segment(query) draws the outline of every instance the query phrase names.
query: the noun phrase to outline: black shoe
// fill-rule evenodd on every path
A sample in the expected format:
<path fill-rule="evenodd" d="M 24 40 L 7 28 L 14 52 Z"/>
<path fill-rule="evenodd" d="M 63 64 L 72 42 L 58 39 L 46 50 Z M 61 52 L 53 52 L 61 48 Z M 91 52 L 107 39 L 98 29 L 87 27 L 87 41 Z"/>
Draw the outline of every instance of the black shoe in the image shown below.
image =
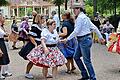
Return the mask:
<path fill-rule="evenodd" d="M 89 80 L 89 78 L 79 78 L 81 79 L 77 79 L 80 80 Z"/>
<path fill-rule="evenodd" d="M 74 66 L 71 70 L 71 73 L 74 73 L 74 69 L 75 71 L 76 69 Z"/>

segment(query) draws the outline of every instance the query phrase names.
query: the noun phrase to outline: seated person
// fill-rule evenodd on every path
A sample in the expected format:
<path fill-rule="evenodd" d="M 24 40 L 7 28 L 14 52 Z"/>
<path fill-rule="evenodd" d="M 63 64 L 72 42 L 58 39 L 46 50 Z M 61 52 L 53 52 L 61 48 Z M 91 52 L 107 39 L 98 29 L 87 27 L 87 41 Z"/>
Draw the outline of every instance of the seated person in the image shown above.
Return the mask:
<path fill-rule="evenodd" d="M 109 20 L 106 20 L 106 24 L 104 24 L 102 32 L 105 36 L 106 40 L 106 44 L 108 41 L 108 40 L 110 33 L 112 33 L 114 28 L 112 24 L 110 24 Z"/>

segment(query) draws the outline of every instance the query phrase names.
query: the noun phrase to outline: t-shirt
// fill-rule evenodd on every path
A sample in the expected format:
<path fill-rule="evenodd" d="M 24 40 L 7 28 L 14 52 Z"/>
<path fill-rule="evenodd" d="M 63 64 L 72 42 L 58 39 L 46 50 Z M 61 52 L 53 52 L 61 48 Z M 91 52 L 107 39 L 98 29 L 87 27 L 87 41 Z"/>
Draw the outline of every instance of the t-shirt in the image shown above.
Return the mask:
<path fill-rule="evenodd" d="M 45 43 L 48 44 L 57 44 L 59 39 L 59 36 L 55 28 L 53 31 L 53 33 L 52 33 L 46 28 L 45 27 L 42 31 L 41 35 L 41 39 L 45 38 L 43 39 L 45 39 Z"/>

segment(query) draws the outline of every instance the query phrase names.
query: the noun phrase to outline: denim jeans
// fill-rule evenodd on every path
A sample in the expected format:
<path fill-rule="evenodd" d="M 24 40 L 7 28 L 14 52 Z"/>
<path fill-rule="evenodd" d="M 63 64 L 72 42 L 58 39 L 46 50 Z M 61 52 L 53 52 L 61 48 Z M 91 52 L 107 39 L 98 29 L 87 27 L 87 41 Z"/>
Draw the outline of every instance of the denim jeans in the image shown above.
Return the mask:
<path fill-rule="evenodd" d="M 92 40 L 91 36 L 85 36 L 85 37 L 77 39 L 78 41 L 78 43 L 74 57 L 76 63 L 81 72 L 82 78 L 88 78 L 89 76 L 90 80 L 96 80 L 95 73 L 92 65 L 91 58 L 91 54 L 90 50 L 92 45 Z M 83 61 L 82 62 L 81 57 L 83 57 Z M 84 67 L 86 66 L 86 68 Z M 84 65 L 85 63 L 85 66 Z"/>

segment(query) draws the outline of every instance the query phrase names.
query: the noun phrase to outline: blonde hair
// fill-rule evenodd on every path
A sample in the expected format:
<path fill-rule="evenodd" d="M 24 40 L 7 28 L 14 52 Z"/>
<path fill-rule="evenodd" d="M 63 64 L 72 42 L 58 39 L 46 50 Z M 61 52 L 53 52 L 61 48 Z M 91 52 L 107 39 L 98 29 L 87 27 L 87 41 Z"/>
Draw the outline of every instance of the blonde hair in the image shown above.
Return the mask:
<path fill-rule="evenodd" d="M 40 24 L 42 24 L 43 15 L 37 14 L 37 16 L 35 18 L 35 23 Z"/>

